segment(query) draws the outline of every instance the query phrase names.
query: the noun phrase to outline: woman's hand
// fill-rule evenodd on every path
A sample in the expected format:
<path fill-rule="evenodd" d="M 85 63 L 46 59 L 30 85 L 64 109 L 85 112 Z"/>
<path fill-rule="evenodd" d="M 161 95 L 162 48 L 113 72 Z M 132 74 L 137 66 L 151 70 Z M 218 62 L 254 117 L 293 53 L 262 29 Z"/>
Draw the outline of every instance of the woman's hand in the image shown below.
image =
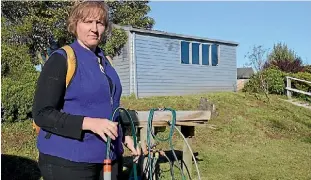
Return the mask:
<path fill-rule="evenodd" d="M 113 140 L 115 140 L 118 135 L 118 124 L 117 122 L 113 122 L 107 119 L 99 118 L 95 118 L 85 117 L 83 121 L 82 129 L 85 130 L 89 130 L 101 136 L 104 141 L 107 141 L 107 139 L 106 135 L 110 137 Z"/>
<path fill-rule="evenodd" d="M 125 136 L 124 144 L 131 152 L 132 156 L 134 156 L 134 160 L 132 160 L 136 163 L 137 163 L 139 158 L 141 154 L 141 150 L 139 146 L 138 145 L 137 143 L 137 147 L 135 150 L 134 143 L 134 142 L 131 136 Z"/>

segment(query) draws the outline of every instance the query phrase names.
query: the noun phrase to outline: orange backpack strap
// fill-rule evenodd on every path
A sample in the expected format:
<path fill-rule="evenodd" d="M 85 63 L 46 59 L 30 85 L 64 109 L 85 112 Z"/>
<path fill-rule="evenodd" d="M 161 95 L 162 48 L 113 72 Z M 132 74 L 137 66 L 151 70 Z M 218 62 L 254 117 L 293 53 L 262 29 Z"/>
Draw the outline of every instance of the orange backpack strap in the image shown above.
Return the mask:
<path fill-rule="evenodd" d="M 67 56 L 67 67 L 66 84 L 66 89 L 70 83 L 72 79 L 75 74 L 76 68 L 77 66 L 76 61 L 76 57 L 73 49 L 68 45 L 64 46 L 61 48 L 66 52 Z"/>
<path fill-rule="evenodd" d="M 62 49 L 66 52 L 67 60 L 67 66 L 66 83 L 66 88 L 68 87 L 75 74 L 77 66 L 76 59 L 76 57 L 74 51 L 69 45 L 66 45 L 61 48 Z M 37 134 L 38 134 L 40 130 L 40 127 L 36 125 L 34 121 L 33 122 L 33 130 L 34 128 Z"/>

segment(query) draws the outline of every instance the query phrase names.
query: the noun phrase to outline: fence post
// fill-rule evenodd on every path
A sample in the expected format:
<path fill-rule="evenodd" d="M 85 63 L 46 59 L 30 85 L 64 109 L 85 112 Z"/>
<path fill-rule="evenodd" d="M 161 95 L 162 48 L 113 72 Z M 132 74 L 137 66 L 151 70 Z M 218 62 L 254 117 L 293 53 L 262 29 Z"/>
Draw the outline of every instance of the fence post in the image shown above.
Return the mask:
<path fill-rule="evenodd" d="M 287 95 L 288 99 L 291 99 L 292 93 L 288 88 L 291 88 L 291 80 L 288 76 L 286 77 L 287 81 Z"/>

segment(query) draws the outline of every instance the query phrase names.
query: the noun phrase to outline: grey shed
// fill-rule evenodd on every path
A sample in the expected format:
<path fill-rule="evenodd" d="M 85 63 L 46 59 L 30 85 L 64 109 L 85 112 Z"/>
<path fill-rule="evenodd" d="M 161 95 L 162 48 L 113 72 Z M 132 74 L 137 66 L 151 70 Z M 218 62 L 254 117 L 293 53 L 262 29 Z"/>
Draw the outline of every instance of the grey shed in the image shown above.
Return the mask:
<path fill-rule="evenodd" d="M 191 36 L 169 33 L 161 31 L 140 29 L 114 25 L 115 27 L 124 29 L 128 35 L 128 39 L 126 44 L 121 51 L 121 54 L 113 58 L 113 64 L 120 77 L 123 89 L 122 96 L 127 96 L 133 94 L 137 97 L 160 96 L 182 95 L 189 94 L 194 94 L 207 92 L 234 91 L 237 83 L 236 50 L 238 43 L 230 41 L 221 40 Z"/>

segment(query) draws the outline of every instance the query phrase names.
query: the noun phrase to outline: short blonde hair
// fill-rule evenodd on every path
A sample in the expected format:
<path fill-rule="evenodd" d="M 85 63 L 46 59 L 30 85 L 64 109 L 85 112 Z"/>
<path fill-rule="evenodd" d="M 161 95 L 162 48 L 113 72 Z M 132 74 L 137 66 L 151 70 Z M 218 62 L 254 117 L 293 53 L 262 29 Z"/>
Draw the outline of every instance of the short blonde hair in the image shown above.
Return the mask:
<path fill-rule="evenodd" d="M 76 35 L 77 22 L 81 20 L 82 21 L 83 21 L 88 18 L 99 17 L 100 17 L 100 20 L 104 23 L 105 27 L 105 35 L 107 35 L 110 31 L 109 12 L 109 7 L 104 2 L 100 1 L 84 1 L 82 2 L 77 2 L 73 7 L 69 15 L 67 23 L 67 28 L 69 32 L 76 36 L 77 34 Z"/>

